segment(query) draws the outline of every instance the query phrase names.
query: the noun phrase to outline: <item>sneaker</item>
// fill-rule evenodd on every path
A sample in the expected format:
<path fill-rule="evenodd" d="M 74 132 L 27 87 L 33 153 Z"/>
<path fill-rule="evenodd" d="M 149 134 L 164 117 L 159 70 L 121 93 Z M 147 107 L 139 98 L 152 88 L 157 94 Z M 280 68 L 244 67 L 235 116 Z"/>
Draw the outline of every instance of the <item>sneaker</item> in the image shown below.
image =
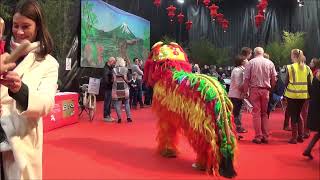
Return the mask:
<path fill-rule="evenodd" d="M 252 142 L 257 144 L 261 144 L 261 139 L 259 138 L 254 138 L 252 141 Z"/>
<path fill-rule="evenodd" d="M 297 142 L 302 143 L 304 142 L 304 140 L 302 136 L 300 136 L 297 138 Z"/>
<path fill-rule="evenodd" d="M 116 120 L 111 117 L 105 117 L 104 120 L 106 122 L 114 122 Z"/>
<path fill-rule="evenodd" d="M 11 149 L 11 147 L 7 140 L 6 140 L 0 143 L 0 152 L 10 151 Z"/>
<path fill-rule="evenodd" d="M 205 167 L 197 163 L 193 163 L 192 166 L 194 169 L 202 171 L 205 171 L 207 169 Z"/>
<path fill-rule="evenodd" d="M 268 142 L 268 138 L 264 137 L 261 139 L 261 143 L 268 144 L 269 140 Z"/>
<path fill-rule="evenodd" d="M 238 133 L 247 133 L 248 131 L 242 127 L 237 127 L 236 130 Z"/>
<path fill-rule="evenodd" d="M 292 138 L 287 142 L 290 144 L 297 144 L 297 139 L 296 138 Z"/>
<path fill-rule="evenodd" d="M 305 133 L 303 136 L 304 139 L 308 139 L 310 137 L 310 133 Z"/>
<path fill-rule="evenodd" d="M 303 154 L 303 156 L 305 156 L 309 158 L 311 161 L 313 158 L 313 157 L 310 152 L 306 151 L 304 151 Z"/>

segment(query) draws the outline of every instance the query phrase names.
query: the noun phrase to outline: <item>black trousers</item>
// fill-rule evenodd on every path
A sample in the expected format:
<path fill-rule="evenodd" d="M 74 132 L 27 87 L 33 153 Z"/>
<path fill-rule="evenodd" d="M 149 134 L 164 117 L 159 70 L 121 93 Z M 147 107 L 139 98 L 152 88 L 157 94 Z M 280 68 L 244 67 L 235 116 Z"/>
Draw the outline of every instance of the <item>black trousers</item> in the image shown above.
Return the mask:
<path fill-rule="evenodd" d="M 243 102 L 243 100 L 242 99 L 234 98 L 230 98 L 232 103 L 233 103 L 233 112 L 235 123 L 237 127 L 241 127 L 242 123 L 241 122 L 240 113 Z"/>
<path fill-rule="evenodd" d="M 300 114 L 302 110 L 303 105 L 305 101 L 305 99 L 293 99 L 287 98 L 288 102 L 287 109 L 288 107 L 289 114 L 291 118 L 291 121 L 294 123 L 299 123 L 297 122 L 301 121 Z"/>
<path fill-rule="evenodd" d="M 3 155 L 1 151 L 0 153 L 0 166 L 1 180 L 5 180 L 4 170 L 3 165 Z"/>

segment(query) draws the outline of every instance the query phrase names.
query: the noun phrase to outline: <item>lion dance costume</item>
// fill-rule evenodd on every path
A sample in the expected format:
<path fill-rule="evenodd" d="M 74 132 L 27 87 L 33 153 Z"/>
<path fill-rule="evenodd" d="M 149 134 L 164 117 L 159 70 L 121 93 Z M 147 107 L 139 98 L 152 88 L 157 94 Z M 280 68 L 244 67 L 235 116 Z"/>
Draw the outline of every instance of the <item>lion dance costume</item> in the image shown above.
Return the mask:
<path fill-rule="evenodd" d="M 197 167 L 201 167 L 210 174 L 219 175 L 230 178 L 236 176 L 234 166 L 234 162 L 237 146 L 237 140 L 233 121 L 232 108 L 232 104 L 227 95 L 226 91 L 216 79 L 206 75 L 191 73 L 191 65 L 189 64 L 187 56 L 181 47 L 175 43 L 171 43 L 166 45 L 161 42 L 157 42 L 152 48 L 145 65 L 145 74 L 144 79 L 148 85 L 154 87 L 153 102 L 153 109 L 159 118 L 157 139 L 158 143 L 158 150 L 161 155 L 167 157 L 175 157 L 177 152 L 177 138 L 178 132 L 182 132 L 187 138 L 197 155 L 196 162 Z"/>

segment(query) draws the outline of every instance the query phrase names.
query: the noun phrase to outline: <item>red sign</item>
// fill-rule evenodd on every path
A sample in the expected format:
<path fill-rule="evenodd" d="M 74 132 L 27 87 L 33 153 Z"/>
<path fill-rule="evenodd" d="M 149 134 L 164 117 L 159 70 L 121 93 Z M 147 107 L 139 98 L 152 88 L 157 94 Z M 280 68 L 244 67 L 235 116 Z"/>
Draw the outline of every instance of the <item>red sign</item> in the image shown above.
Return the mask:
<path fill-rule="evenodd" d="M 43 120 L 44 132 L 48 132 L 48 131 L 68 125 L 73 124 L 78 122 L 78 116 L 79 112 L 78 105 L 78 94 L 76 93 L 72 93 L 66 92 L 64 93 L 57 93 L 55 97 L 55 104 L 53 108 L 49 114 L 47 116 L 43 117 Z"/>

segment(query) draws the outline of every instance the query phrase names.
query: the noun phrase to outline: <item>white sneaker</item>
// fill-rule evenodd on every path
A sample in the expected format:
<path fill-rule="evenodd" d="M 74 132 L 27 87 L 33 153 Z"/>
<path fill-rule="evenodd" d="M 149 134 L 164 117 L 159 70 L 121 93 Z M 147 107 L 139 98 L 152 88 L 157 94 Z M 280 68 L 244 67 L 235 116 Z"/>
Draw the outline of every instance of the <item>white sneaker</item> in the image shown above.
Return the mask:
<path fill-rule="evenodd" d="M 6 140 L 0 143 L 0 152 L 10 151 L 11 149 L 11 147 L 7 140 Z"/>
<path fill-rule="evenodd" d="M 192 165 L 192 169 L 193 168 L 197 170 L 204 171 L 207 169 L 205 167 L 200 165 L 197 163 L 193 163 Z"/>
<path fill-rule="evenodd" d="M 114 120 L 112 117 L 111 117 L 104 118 L 104 121 L 107 122 L 115 122 L 115 118 Z"/>

